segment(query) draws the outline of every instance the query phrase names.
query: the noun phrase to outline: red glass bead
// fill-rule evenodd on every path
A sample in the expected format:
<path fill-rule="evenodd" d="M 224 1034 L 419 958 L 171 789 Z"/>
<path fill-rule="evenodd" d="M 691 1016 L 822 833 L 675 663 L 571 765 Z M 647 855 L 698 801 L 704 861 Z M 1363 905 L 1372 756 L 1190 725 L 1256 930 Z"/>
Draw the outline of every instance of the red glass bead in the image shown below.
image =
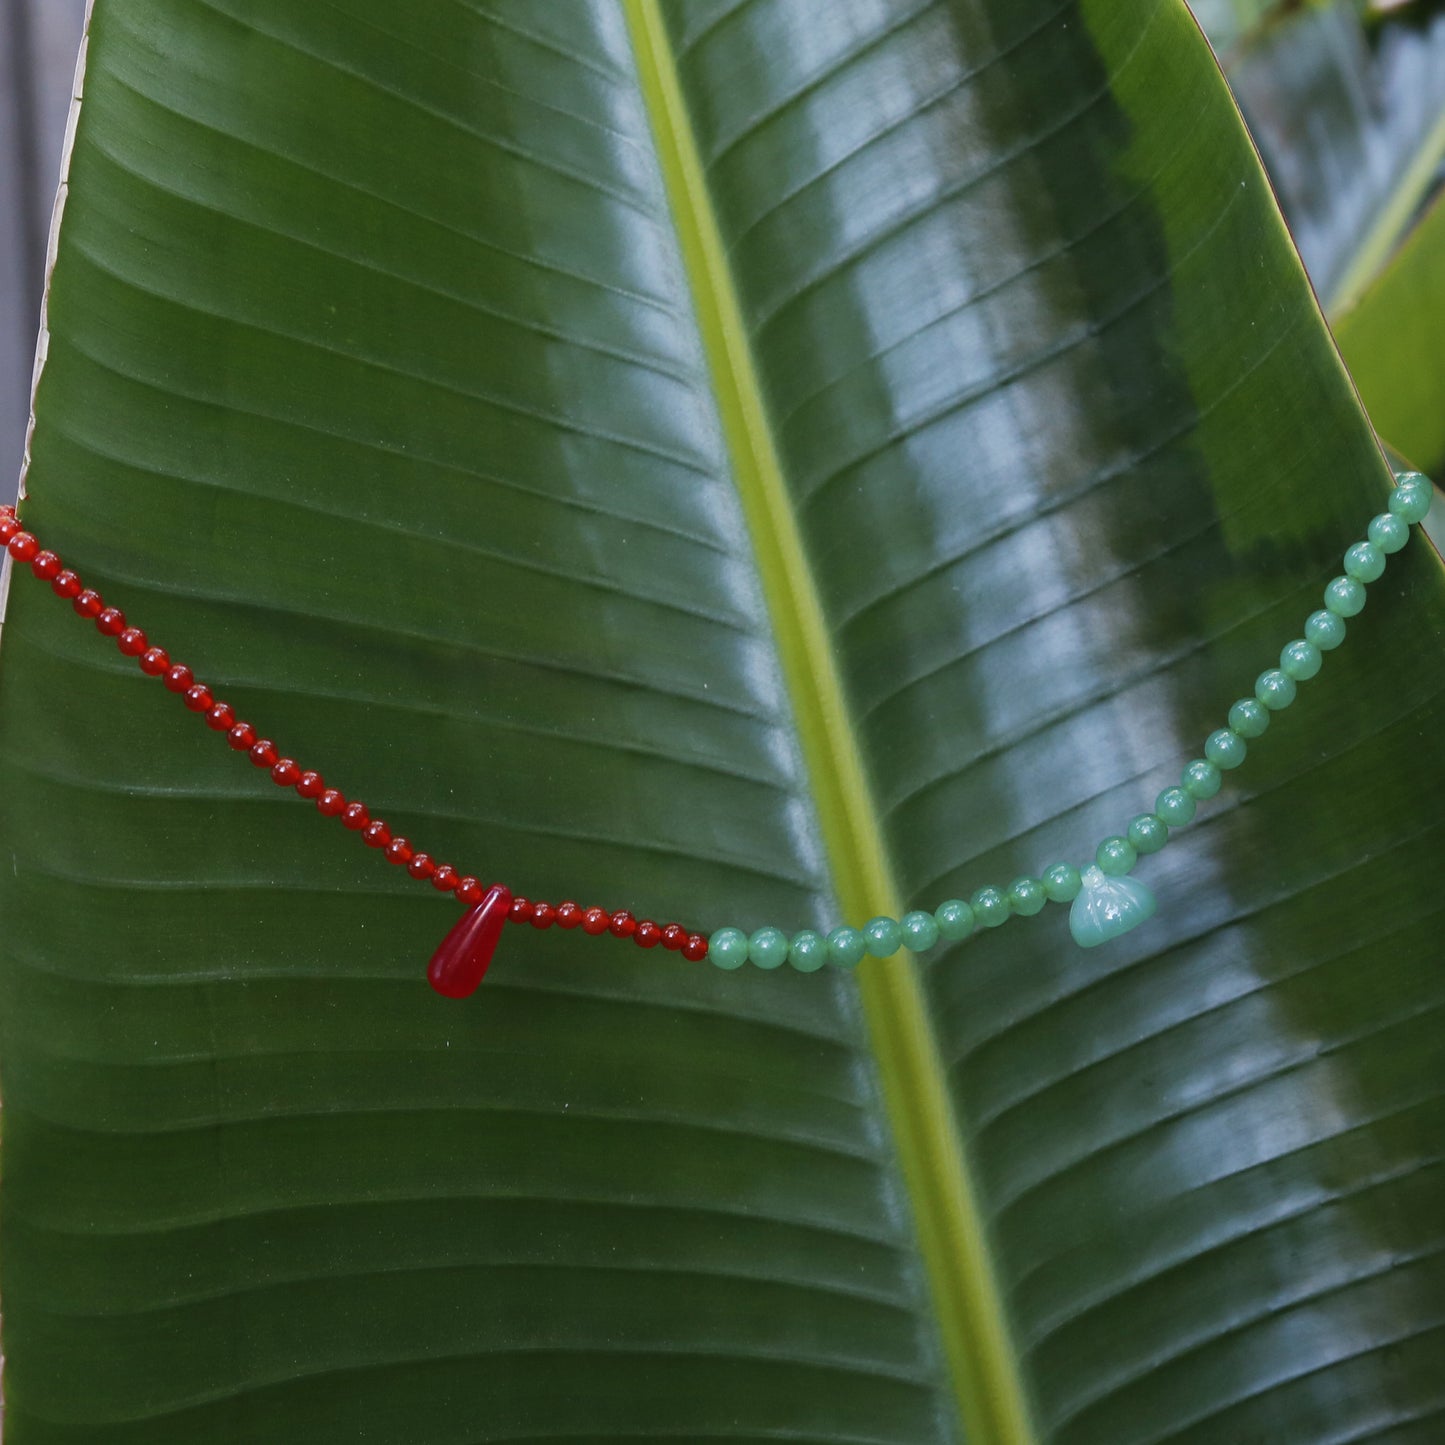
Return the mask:
<path fill-rule="evenodd" d="M 616 937 L 623 938 L 632 936 L 636 932 L 637 924 L 632 914 L 626 910 L 619 910 L 610 915 L 609 930 Z"/>
<path fill-rule="evenodd" d="M 532 905 L 525 897 L 514 896 L 510 908 L 509 917 L 514 924 L 530 921 Z"/>
<path fill-rule="evenodd" d="M 105 606 L 100 594 L 92 589 L 85 589 L 73 598 L 73 608 L 80 617 L 95 619 Z"/>
<path fill-rule="evenodd" d="M 349 802 L 342 812 L 341 819 L 343 826 L 349 830 L 357 831 L 363 829 L 371 820 L 365 804 L 359 801 Z"/>
<path fill-rule="evenodd" d="M 384 820 L 376 819 L 368 822 L 362 830 L 362 840 L 368 846 L 374 848 L 385 848 L 391 841 L 391 832 L 389 826 Z"/>
<path fill-rule="evenodd" d="M 269 768 L 274 766 L 279 759 L 279 752 L 274 743 L 269 739 L 259 739 L 254 742 L 249 751 L 249 758 L 254 766 Z"/>
<path fill-rule="evenodd" d="M 448 933 L 431 960 L 428 969 L 428 981 L 434 990 L 446 997 L 463 998 L 473 993 L 482 980 L 492 959 L 513 900 L 509 891 L 501 884 L 491 886 L 481 902 L 464 914 Z"/>
<path fill-rule="evenodd" d="M 639 947 L 648 948 L 656 946 L 661 940 L 662 930 L 656 923 L 650 920 L 642 920 L 637 923 L 633 936 L 635 942 Z"/>
<path fill-rule="evenodd" d="M 122 654 L 133 657 L 138 657 L 145 651 L 148 645 L 146 635 L 141 629 L 133 627 L 127 627 L 117 636 L 117 645 Z"/>
<path fill-rule="evenodd" d="M 109 636 L 118 636 L 126 627 L 126 620 L 122 610 L 113 606 L 102 608 L 95 616 L 96 625 L 101 634 Z"/>
<path fill-rule="evenodd" d="M 301 774 L 299 766 L 293 759 L 285 758 L 280 758 L 273 765 L 271 769 L 271 778 L 278 786 L 291 787 L 295 785 Z"/>
<path fill-rule="evenodd" d="M 486 891 L 475 877 L 468 875 L 460 879 L 455 890 L 456 896 L 460 902 L 471 907 L 481 901 Z"/>
<path fill-rule="evenodd" d="M 327 788 L 323 791 L 317 800 L 317 809 L 323 816 L 332 817 L 340 815 L 348 804 L 344 796 L 339 790 Z"/>
<path fill-rule="evenodd" d="M 174 664 L 164 673 L 163 684 L 167 690 L 178 694 L 185 693 L 191 686 L 194 680 L 193 672 L 189 667 L 183 664 Z"/>
<path fill-rule="evenodd" d="M 144 673 L 151 676 L 158 676 L 165 672 L 170 666 L 170 659 L 165 649 L 158 647 L 150 647 L 139 657 L 139 666 Z"/>
<path fill-rule="evenodd" d="M 386 858 L 390 863 L 401 865 L 410 863 L 414 856 L 414 850 L 408 839 L 403 836 L 393 837 L 386 849 Z"/>
<path fill-rule="evenodd" d="M 296 790 L 301 798 L 312 799 L 319 797 L 325 788 L 324 780 L 320 774 L 311 770 L 302 772 L 295 785 Z"/>
<path fill-rule="evenodd" d="M 228 731 L 228 743 L 234 750 L 241 751 L 249 749 L 256 740 L 255 729 L 247 722 L 238 722 Z"/>
<path fill-rule="evenodd" d="M 566 901 L 559 905 L 556 911 L 556 921 L 558 926 L 564 929 L 572 929 L 578 927 L 582 921 L 583 911 L 578 904 L 573 901 Z"/>
<path fill-rule="evenodd" d="M 74 599 L 82 589 L 81 580 L 75 572 L 68 570 L 62 570 L 51 582 L 52 590 L 61 598 Z"/>
<path fill-rule="evenodd" d="M 585 933 L 596 936 L 606 932 L 609 926 L 611 915 L 604 909 L 597 907 L 592 907 L 585 910 L 582 920 L 582 926 Z"/>
<path fill-rule="evenodd" d="M 214 702 L 213 695 L 209 687 L 204 684 L 197 684 L 190 685 L 186 690 L 183 701 L 187 709 L 199 713 L 209 712 Z"/>
<path fill-rule="evenodd" d="M 30 533 L 23 531 L 16 531 L 9 539 L 7 544 L 10 556 L 19 562 L 31 562 L 38 554 L 40 550 L 37 539 Z"/>
<path fill-rule="evenodd" d="M 460 876 L 455 868 L 447 863 L 437 867 L 430 880 L 433 887 L 443 892 L 452 892 L 460 881 Z"/>
<path fill-rule="evenodd" d="M 52 580 L 62 571 L 62 563 L 58 555 L 51 551 L 41 550 L 34 558 L 31 564 L 33 573 L 39 580 L 48 581 Z"/>
<path fill-rule="evenodd" d="M 691 961 L 699 961 L 706 957 L 708 950 L 708 941 L 706 937 L 700 934 L 691 934 L 682 950 L 683 957 Z"/>
<path fill-rule="evenodd" d="M 681 950 L 687 941 L 688 934 L 686 929 L 675 923 L 671 923 L 662 928 L 661 941 L 666 949 L 674 951 Z"/>
<path fill-rule="evenodd" d="M 206 714 L 205 721 L 211 729 L 219 731 L 229 731 L 236 722 L 234 709 L 227 702 L 218 702 L 211 707 Z M 248 742 L 242 746 L 249 746 Z"/>
<path fill-rule="evenodd" d="M 531 920 L 534 927 L 541 929 L 549 927 L 556 921 L 556 910 L 554 906 L 544 900 L 533 903 Z"/>
<path fill-rule="evenodd" d="M 21 530 L 20 524 L 12 514 L 0 514 L 0 542 L 7 545 Z"/>
<path fill-rule="evenodd" d="M 406 866 L 410 876 L 419 880 L 429 879 L 436 870 L 435 862 L 426 852 L 418 852 L 413 854 Z"/>

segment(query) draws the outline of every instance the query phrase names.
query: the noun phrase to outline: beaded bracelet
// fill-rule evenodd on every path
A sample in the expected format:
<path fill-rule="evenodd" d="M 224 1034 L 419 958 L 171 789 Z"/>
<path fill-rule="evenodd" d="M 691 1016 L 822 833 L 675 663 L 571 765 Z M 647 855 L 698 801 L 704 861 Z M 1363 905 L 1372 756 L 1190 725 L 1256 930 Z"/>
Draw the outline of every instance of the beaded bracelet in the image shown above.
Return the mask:
<path fill-rule="evenodd" d="M 627 911 L 527 900 L 498 882 L 487 887 L 393 834 L 388 824 L 286 755 L 180 664 L 102 598 L 21 526 L 13 506 L 0 506 L 0 544 L 101 632 L 163 685 L 278 785 L 293 789 L 412 877 L 456 898 L 468 908 L 431 958 L 427 979 L 438 993 L 459 999 L 473 993 L 486 973 L 506 921 L 630 938 L 643 949 L 658 946 L 731 970 L 750 962 L 766 971 L 788 963 L 799 972 L 814 972 L 827 963 L 851 969 L 866 956 L 886 958 L 903 949 L 916 953 L 1042 910 L 1047 902 L 1070 903 L 1069 928 L 1078 945 L 1090 948 L 1127 932 L 1154 915 L 1157 901 L 1145 883 L 1128 876 L 1140 856 L 1157 852 L 1222 786 L 1222 774 L 1244 762 L 1248 742 L 1264 734 L 1271 715 L 1294 702 L 1298 685 L 1319 673 L 1323 655 L 1346 637 L 1345 620 L 1363 609 L 1366 585 L 1382 576 L 1387 556 L 1406 545 L 1410 525 L 1424 520 L 1432 502 L 1432 485 L 1422 474 L 1411 472 L 1397 475 L 1387 510 L 1370 521 L 1366 539 L 1347 548 L 1343 574 L 1326 586 L 1323 607 L 1307 617 L 1303 636 L 1282 648 L 1279 666 L 1259 674 L 1253 696 L 1237 700 L 1228 712 L 1228 725 L 1209 734 L 1201 757 L 1186 764 L 1179 785 L 1161 791 L 1152 812 L 1133 817 L 1124 834 L 1104 838 L 1083 870 L 1062 861 L 1006 887 L 980 887 L 968 900 L 950 899 L 933 910 L 873 918 L 859 930 L 842 924 L 825 935 L 807 928 L 790 936 L 771 925 L 750 932 L 725 926 L 708 937 L 675 923 L 661 925 Z"/>

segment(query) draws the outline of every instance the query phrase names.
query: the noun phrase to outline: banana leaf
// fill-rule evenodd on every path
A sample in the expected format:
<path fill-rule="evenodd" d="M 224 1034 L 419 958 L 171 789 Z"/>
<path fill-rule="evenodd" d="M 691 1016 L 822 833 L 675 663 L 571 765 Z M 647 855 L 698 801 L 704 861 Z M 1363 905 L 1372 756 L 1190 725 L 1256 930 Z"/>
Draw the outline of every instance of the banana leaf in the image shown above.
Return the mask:
<path fill-rule="evenodd" d="M 22 515 L 48 545 L 279 746 L 434 855 L 534 899 L 574 899 L 702 929 L 817 926 L 937 902 L 1073 860 L 1147 809 L 1301 625 L 1390 482 L 1215 60 L 1181 0 L 516 4 L 516 0 L 108 0 L 90 24 L 50 286 Z M 1442 1251 L 1442 572 L 1419 536 L 1395 558 L 1345 642 L 1192 826 L 1136 870 L 1160 895 L 1156 919 L 1106 948 L 1077 950 L 1059 908 L 932 952 L 807 973 L 724 970 L 582 932 L 511 927 L 481 991 L 463 1004 L 430 993 L 423 970 L 457 910 L 265 778 L 32 578 L 13 575 L 0 666 L 0 1048 L 6 1427 L 12 1445 L 536 1441 L 1065 1442 L 1428 1440 L 1441 1424 Z"/>

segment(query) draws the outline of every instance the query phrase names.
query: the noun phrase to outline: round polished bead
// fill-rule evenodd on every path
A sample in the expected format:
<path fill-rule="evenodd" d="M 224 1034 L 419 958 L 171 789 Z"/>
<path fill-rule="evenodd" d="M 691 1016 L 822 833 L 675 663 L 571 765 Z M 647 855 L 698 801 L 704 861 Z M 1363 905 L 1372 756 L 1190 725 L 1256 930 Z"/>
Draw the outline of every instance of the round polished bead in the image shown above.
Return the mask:
<path fill-rule="evenodd" d="M 1045 906 L 1048 900 L 1044 885 L 1040 879 L 1026 876 L 1014 880 L 1006 891 L 1011 912 L 1019 916 L 1027 917 L 1037 915 Z"/>
<path fill-rule="evenodd" d="M 12 513 L 0 513 L 0 543 L 8 544 L 21 530 L 21 526 Z"/>
<path fill-rule="evenodd" d="M 547 901 L 533 901 L 530 921 L 534 927 L 541 929 L 550 927 L 556 922 L 556 908 Z M 436 876 L 440 876 L 449 865 L 443 865 L 438 868 Z M 634 938 L 642 926 L 640 922 L 634 932 Z M 456 870 L 451 870 L 454 877 Z M 434 885 L 436 880 L 434 875 L 433 881 Z"/>
<path fill-rule="evenodd" d="M 789 949 L 789 942 L 786 935 L 777 927 L 765 926 L 755 931 L 749 938 L 748 957 L 757 967 L 767 970 L 775 969 L 786 961 Z"/>
<path fill-rule="evenodd" d="M 352 831 L 361 831 L 371 821 L 368 809 L 365 804 L 359 801 L 352 801 L 343 809 L 340 817 L 343 827 Z"/>
<path fill-rule="evenodd" d="M 680 951 L 685 944 L 689 935 L 687 930 L 682 926 L 675 923 L 670 923 L 662 927 L 661 946 L 670 951 Z"/>
<path fill-rule="evenodd" d="M 396 865 L 403 866 L 409 864 L 415 855 L 415 851 L 407 838 L 403 836 L 394 836 L 385 848 L 385 856 L 388 862 Z"/>
<path fill-rule="evenodd" d="M 326 788 L 319 796 L 316 801 L 317 810 L 322 815 L 328 817 L 338 817 L 348 805 L 344 796 L 339 790 L 332 788 Z"/>
<path fill-rule="evenodd" d="M 993 928 L 1001 926 L 1010 916 L 1010 908 L 1007 896 L 996 887 L 986 886 L 976 891 L 970 898 L 969 903 L 978 924 L 984 927 Z"/>
<path fill-rule="evenodd" d="M 488 891 L 475 876 L 467 875 L 460 879 L 455 890 L 455 894 L 459 902 L 468 907 L 472 907 L 481 902 Z"/>
<path fill-rule="evenodd" d="M 847 926 L 840 925 L 829 932 L 826 939 L 830 963 L 843 968 L 854 968 L 867 954 L 867 942 L 862 932 Z"/>
<path fill-rule="evenodd" d="M 654 921 L 645 919 L 639 921 L 632 939 L 636 945 L 643 948 L 651 948 L 657 946 L 661 940 L 662 930 Z"/>
<path fill-rule="evenodd" d="M 564 930 L 576 929 L 582 922 L 583 910 L 575 901 L 567 900 L 557 906 L 557 925 Z"/>
<path fill-rule="evenodd" d="M 1228 715 L 1228 726 L 1239 736 L 1246 739 L 1256 739 L 1264 734 L 1269 724 L 1269 712 L 1256 698 L 1244 698 L 1235 702 L 1230 709 Z"/>
<path fill-rule="evenodd" d="M 138 657 L 146 651 L 148 643 L 146 635 L 141 629 L 133 627 L 127 627 L 120 632 L 116 639 L 117 647 L 124 656 Z"/>
<path fill-rule="evenodd" d="M 1137 851 L 1127 838 L 1119 836 L 1112 836 L 1103 840 L 1096 849 L 1095 862 L 1100 871 L 1107 876 L 1121 876 L 1127 874 L 1137 863 Z"/>
<path fill-rule="evenodd" d="M 170 665 L 170 658 L 165 649 L 158 647 L 149 647 L 141 654 L 138 660 L 138 665 L 143 672 L 150 676 L 159 676 L 166 672 Z"/>
<path fill-rule="evenodd" d="M 406 866 L 409 875 L 418 880 L 427 880 L 436 872 L 437 864 L 426 852 L 415 852 Z M 524 898 L 514 898 L 509 915 L 515 920 L 518 916 L 517 903 L 522 903 L 524 913 L 529 915 L 531 904 Z"/>
<path fill-rule="evenodd" d="M 1082 885 L 1079 870 L 1072 864 L 1061 862 L 1049 866 L 1042 874 L 1042 882 L 1046 893 L 1051 902 L 1062 903 L 1071 902 L 1077 895 Z"/>
<path fill-rule="evenodd" d="M 31 534 L 22 530 L 12 535 L 7 544 L 11 557 L 18 562 L 31 562 L 38 554 L 40 550 L 37 539 Z"/>
<path fill-rule="evenodd" d="M 1367 594 L 1364 585 L 1350 577 L 1340 576 L 1333 579 L 1325 588 L 1324 599 L 1326 609 L 1339 617 L 1348 618 L 1355 616 L 1364 608 Z"/>
<path fill-rule="evenodd" d="M 1197 808 L 1196 798 L 1183 787 L 1172 787 L 1161 791 L 1156 800 L 1155 812 L 1169 827 L 1181 827 L 1191 822 L 1195 815 Z"/>
<path fill-rule="evenodd" d="M 250 760 L 254 766 L 269 768 L 275 765 L 279 759 L 279 752 L 274 743 L 269 739 L 258 739 L 252 746 L 249 751 Z"/>
<path fill-rule="evenodd" d="M 115 637 L 125 630 L 127 624 L 122 610 L 115 607 L 103 607 L 95 617 L 95 623 L 97 628 L 103 635 Z"/>
<path fill-rule="evenodd" d="M 876 958 L 887 958 L 896 953 L 902 944 L 902 934 L 897 921 L 886 915 L 879 915 L 869 920 L 862 929 L 868 954 Z"/>
<path fill-rule="evenodd" d="M 609 930 L 615 937 L 631 937 L 637 926 L 634 916 L 627 910 L 617 910 L 611 916 L 609 923 Z"/>
<path fill-rule="evenodd" d="M 85 589 L 75 596 L 72 603 L 74 611 L 83 618 L 95 619 L 104 608 L 103 601 L 99 593 L 91 589 Z"/>
<path fill-rule="evenodd" d="M 279 758 L 271 768 L 271 780 L 279 786 L 294 787 L 301 775 L 301 769 L 294 759 L 286 758 Z"/>
<path fill-rule="evenodd" d="M 383 819 L 372 819 L 361 831 L 362 841 L 366 846 L 374 848 L 385 848 L 392 842 L 392 834 L 389 826 Z M 273 778 L 277 770 L 273 768 Z M 281 766 L 278 762 L 277 769 Z"/>
<path fill-rule="evenodd" d="M 436 868 L 430 879 L 432 886 L 440 892 L 453 892 L 461 880 L 461 876 L 453 866 L 448 864 L 443 864 Z M 536 924 L 535 912 L 533 921 L 536 926 L 547 926 L 542 924 Z"/>
<path fill-rule="evenodd" d="M 940 932 L 936 921 L 931 913 L 921 910 L 914 910 L 905 914 L 899 921 L 903 947 L 913 953 L 922 953 L 934 947 L 939 942 Z"/>
<path fill-rule="evenodd" d="M 514 895 L 508 911 L 509 921 L 520 924 L 530 921 L 532 910 L 532 905 L 531 901 L 519 895 Z M 415 855 L 426 859 L 431 866 L 431 871 L 435 870 L 435 865 L 425 854 Z M 429 876 L 429 874 L 412 874 L 417 877 Z M 409 864 L 408 870 L 410 874 L 411 869 Z"/>
<path fill-rule="evenodd" d="M 690 961 L 700 961 L 709 955 L 709 943 L 706 937 L 700 934 L 691 934 L 682 948 L 682 956 Z"/>
<path fill-rule="evenodd" d="M 1146 813 L 1135 816 L 1128 825 L 1126 835 L 1129 842 L 1141 856 L 1155 853 L 1164 847 L 1168 840 L 1168 828 L 1164 821 L 1155 814 Z"/>
<path fill-rule="evenodd" d="M 709 939 L 708 956 L 717 967 L 731 971 L 739 968 L 747 961 L 749 953 L 749 940 L 747 935 L 736 927 L 726 927 L 713 933 Z"/>
<path fill-rule="evenodd" d="M 826 942 L 822 935 L 813 930 L 802 930 L 795 934 L 789 943 L 788 956 L 789 965 L 798 972 L 811 973 L 821 968 L 828 961 L 828 951 Z"/>
<path fill-rule="evenodd" d="M 1207 761 L 1222 770 L 1230 770 L 1239 766 L 1243 763 L 1247 754 L 1247 745 L 1239 735 L 1229 728 L 1215 730 L 1206 738 L 1204 750 Z"/>
<path fill-rule="evenodd" d="M 1388 505 L 1391 513 L 1407 524 L 1414 524 L 1423 521 L 1429 511 L 1433 498 L 1433 489 L 1428 479 L 1419 473 L 1407 473 L 1398 478 L 1396 486 L 1390 497 Z"/>
<path fill-rule="evenodd" d="M 1370 542 L 1359 542 L 1349 547 L 1344 556 L 1344 570 L 1347 575 L 1363 583 L 1369 583 L 1378 579 L 1383 573 L 1385 566 L 1385 555 Z"/>
<path fill-rule="evenodd" d="M 227 740 L 230 747 L 238 751 L 247 751 L 257 739 L 254 728 L 248 723 L 242 721 L 234 724 L 228 731 Z"/>
<path fill-rule="evenodd" d="M 1288 676 L 1297 681 L 1309 680 L 1318 674 L 1322 663 L 1322 655 L 1318 647 L 1305 639 L 1295 639 L 1282 649 L 1280 657 L 1280 669 Z"/>
<path fill-rule="evenodd" d="M 973 913 L 967 902 L 957 899 L 950 899 L 942 903 L 935 911 L 934 916 L 942 938 L 948 941 L 959 941 L 969 936 L 973 932 L 975 925 Z"/>
<path fill-rule="evenodd" d="M 199 713 L 206 713 L 211 709 L 214 703 L 214 698 L 211 690 L 206 684 L 194 683 L 186 689 L 183 700 L 187 709 Z"/>
<path fill-rule="evenodd" d="M 1384 512 L 1372 519 L 1367 528 L 1367 539 L 1384 553 L 1391 554 L 1398 552 L 1406 545 L 1409 537 L 1409 524 L 1397 516 L 1389 512 Z"/>
<path fill-rule="evenodd" d="M 51 582 L 52 589 L 58 596 L 68 599 L 72 599 L 79 595 L 82 589 L 82 584 L 79 577 L 75 572 L 68 570 L 62 570 Z"/>
<path fill-rule="evenodd" d="M 1296 698 L 1297 690 L 1295 680 L 1279 669 L 1270 669 L 1262 672 L 1256 681 L 1255 692 L 1257 700 L 1270 711 L 1279 711 L 1291 705 Z"/>
<path fill-rule="evenodd" d="M 325 789 L 325 784 L 322 775 L 313 770 L 305 770 L 300 775 L 295 785 L 296 791 L 301 798 L 312 799 L 319 797 Z"/>
<path fill-rule="evenodd" d="M 1184 790 L 1197 800 L 1212 798 L 1219 792 L 1222 782 L 1222 778 L 1219 768 L 1214 764 L 1204 759 L 1191 760 L 1184 770 L 1181 780 Z"/>
<path fill-rule="evenodd" d="M 41 581 L 52 581 L 62 570 L 62 563 L 60 557 L 52 551 L 46 550 L 40 550 L 31 561 L 32 573 Z"/>
<path fill-rule="evenodd" d="M 192 669 L 183 664 L 172 664 L 166 671 L 162 678 L 163 684 L 166 689 L 174 693 L 183 694 L 190 688 L 194 680 Z"/>
<path fill-rule="evenodd" d="M 592 907 L 585 910 L 582 919 L 582 927 L 584 932 L 591 936 L 597 936 L 607 931 L 610 923 L 610 914 L 605 910 L 599 907 Z"/>
<path fill-rule="evenodd" d="M 206 725 L 213 730 L 227 732 L 232 728 L 236 721 L 235 712 L 231 705 L 223 701 L 214 704 L 205 714 Z"/>
<path fill-rule="evenodd" d="M 1304 629 L 1306 640 L 1322 652 L 1335 649 L 1344 641 L 1346 634 L 1346 624 L 1340 617 L 1326 609 L 1318 609 L 1307 618 Z"/>

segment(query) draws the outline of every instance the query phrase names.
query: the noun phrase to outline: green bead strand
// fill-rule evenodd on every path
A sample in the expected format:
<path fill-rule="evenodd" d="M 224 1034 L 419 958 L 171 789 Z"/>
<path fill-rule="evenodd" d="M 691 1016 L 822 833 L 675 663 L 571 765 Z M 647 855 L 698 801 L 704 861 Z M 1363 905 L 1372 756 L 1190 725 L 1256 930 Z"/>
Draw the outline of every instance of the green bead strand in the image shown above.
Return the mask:
<path fill-rule="evenodd" d="M 1390 497 L 1388 505 L 1391 513 L 1407 524 L 1415 524 L 1423 521 L 1430 509 L 1433 498 L 1433 487 L 1427 478 L 1416 471 L 1397 475 L 1395 490 Z"/>
<path fill-rule="evenodd" d="M 1344 554 L 1344 570 L 1347 575 L 1363 583 L 1369 583 L 1378 579 L 1383 574 L 1385 567 L 1385 555 L 1369 541 L 1355 543 Z"/>
<path fill-rule="evenodd" d="M 1184 789 L 1196 800 L 1206 800 L 1215 796 L 1219 791 L 1222 784 L 1220 769 L 1213 763 L 1205 759 L 1195 759 L 1190 762 L 1183 771 L 1181 782 Z"/>
<path fill-rule="evenodd" d="M 1188 824 L 1194 818 L 1197 808 L 1197 802 L 1193 795 L 1181 787 L 1172 787 L 1162 791 L 1157 797 L 1155 807 L 1156 814 L 1171 827 L 1180 827 Z"/>
<path fill-rule="evenodd" d="M 1125 833 L 1129 842 L 1140 856 L 1152 854 L 1163 848 L 1168 841 L 1169 834 L 1167 824 L 1155 814 L 1140 814 L 1131 820 Z"/>
<path fill-rule="evenodd" d="M 749 943 L 748 936 L 736 927 L 726 927 L 711 934 L 707 958 L 716 966 L 725 970 L 733 970 L 742 966 L 748 959 Z"/>
<path fill-rule="evenodd" d="M 1322 664 L 1322 654 L 1315 645 L 1304 639 L 1297 639 L 1285 645 L 1280 654 L 1280 670 L 1296 681 L 1307 681 L 1317 675 Z"/>
<path fill-rule="evenodd" d="M 1048 898 L 1056 903 L 1070 903 L 1078 894 L 1082 885 L 1080 872 L 1074 865 L 1066 863 L 1057 863 L 1044 870 L 1041 880 Z"/>
<path fill-rule="evenodd" d="M 1138 855 L 1134 847 L 1125 837 L 1112 836 L 1103 840 L 1098 846 L 1095 856 L 1095 862 L 1101 872 L 1108 876 L 1121 876 L 1127 874 L 1136 864 Z"/>
<path fill-rule="evenodd" d="M 938 943 L 940 935 L 939 927 L 932 914 L 921 910 L 907 912 L 899 922 L 903 947 L 916 954 L 928 951 Z"/>
<path fill-rule="evenodd" d="M 1322 652 L 1336 649 L 1344 640 L 1347 632 L 1346 625 L 1340 617 L 1325 608 L 1314 612 L 1306 619 L 1305 634 L 1307 640 Z"/>
<path fill-rule="evenodd" d="M 969 903 L 977 922 L 987 928 L 995 928 L 1008 921 L 1011 912 L 1009 902 L 1006 895 L 996 887 L 987 886 L 978 890 L 971 896 Z"/>
<path fill-rule="evenodd" d="M 826 942 L 830 962 L 839 967 L 850 969 L 855 967 L 865 956 L 867 949 L 866 941 L 861 931 L 845 926 L 840 926 L 833 929 L 827 936 Z"/>
<path fill-rule="evenodd" d="M 1014 914 L 1025 917 L 1034 916 L 1041 912 L 1048 900 L 1043 883 L 1040 879 L 1026 876 L 1014 880 L 1009 886 L 1007 895 L 1010 911 Z"/>
<path fill-rule="evenodd" d="M 1270 717 L 1268 710 L 1256 698 L 1246 698 L 1237 700 L 1230 708 L 1227 721 L 1230 729 L 1244 739 L 1253 740 L 1263 735 L 1268 728 Z"/>
<path fill-rule="evenodd" d="M 1270 669 L 1260 674 L 1256 682 L 1255 691 L 1257 700 L 1269 711 L 1279 711 L 1291 705 L 1296 698 L 1297 688 L 1294 680 L 1279 669 Z"/>
<path fill-rule="evenodd" d="M 1365 605 L 1366 591 L 1361 583 L 1351 577 L 1337 576 L 1327 586 L 1324 593 L 1325 608 L 1338 617 L 1349 618 L 1358 615 Z"/>
<path fill-rule="evenodd" d="M 1211 733 L 1206 740 L 1204 750 L 1207 761 L 1221 770 L 1231 770 L 1243 764 L 1247 754 L 1247 746 L 1243 739 L 1231 729 L 1225 728 Z"/>
<path fill-rule="evenodd" d="M 748 957 L 755 966 L 765 970 L 776 969 L 786 961 L 789 953 L 789 940 L 782 930 L 771 926 L 765 926 L 755 931 L 748 940 Z"/>
<path fill-rule="evenodd" d="M 1367 537 L 1370 542 L 1386 554 L 1392 554 L 1401 550 L 1407 543 L 1409 536 L 1409 525 L 1391 512 L 1384 512 L 1373 518 L 1367 529 Z"/>
<path fill-rule="evenodd" d="M 902 945 L 902 933 L 897 921 L 887 916 L 876 916 L 863 926 L 863 934 L 868 954 L 876 958 L 886 958 L 892 956 Z"/>
<path fill-rule="evenodd" d="M 788 951 L 788 962 L 795 971 L 809 973 L 819 970 L 828 960 L 828 947 L 822 935 L 812 930 L 803 930 L 793 936 Z"/>
<path fill-rule="evenodd" d="M 967 938 L 974 930 L 975 922 L 973 911 L 967 902 L 956 899 L 946 901 L 935 910 L 934 917 L 943 939 L 954 942 Z"/>

